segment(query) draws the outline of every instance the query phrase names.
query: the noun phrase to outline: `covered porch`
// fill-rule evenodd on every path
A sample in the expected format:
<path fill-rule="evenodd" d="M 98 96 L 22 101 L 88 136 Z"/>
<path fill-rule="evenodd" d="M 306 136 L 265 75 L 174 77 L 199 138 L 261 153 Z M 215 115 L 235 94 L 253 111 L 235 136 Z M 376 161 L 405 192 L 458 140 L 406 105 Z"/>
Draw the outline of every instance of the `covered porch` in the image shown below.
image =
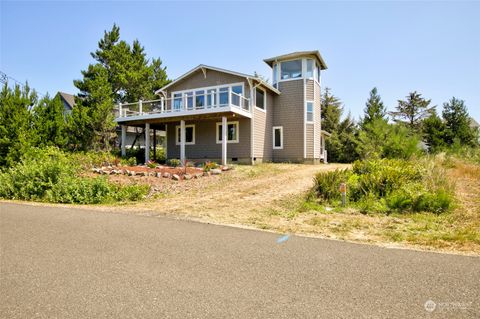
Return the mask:
<path fill-rule="evenodd" d="M 206 114 L 192 114 L 179 116 L 174 113 L 167 116 L 140 118 L 118 118 L 117 121 L 121 128 L 121 156 L 126 156 L 128 147 L 126 143 L 127 127 L 141 127 L 144 131 L 144 140 L 145 162 L 152 160 L 150 153 L 152 146 L 151 131 L 162 131 L 166 136 L 166 159 L 179 159 L 183 167 L 189 161 L 216 161 L 223 165 L 227 165 L 229 161 L 251 160 L 250 135 L 250 114 L 242 114 L 227 109 L 223 112 L 210 112 Z M 153 140 L 153 149 L 157 143 Z"/>

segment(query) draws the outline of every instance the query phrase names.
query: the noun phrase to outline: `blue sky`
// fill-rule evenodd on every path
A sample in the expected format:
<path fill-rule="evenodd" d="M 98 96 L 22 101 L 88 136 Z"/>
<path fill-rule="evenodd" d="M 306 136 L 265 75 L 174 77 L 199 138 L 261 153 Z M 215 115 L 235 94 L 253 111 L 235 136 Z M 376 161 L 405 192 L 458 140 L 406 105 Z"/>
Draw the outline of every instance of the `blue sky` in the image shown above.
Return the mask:
<path fill-rule="evenodd" d="M 72 82 L 93 61 L 89 53 L 94 51 L 105 29 L 110 29 L 115 21 L 120 26 L 122 38 L 130 42 L 136 38 L 143 44 L 149 57 L 160 57 L 166 66 L 170 78 L 175 78 L 201 63 L 246 73 L 257 72 L 271 78 L 270 70 L 262 59 L 294 51 L 319 49 L 329 68 L 322 75 L 322 86 L 328 86 L 344 102 L 346 111 L 359 118 L 370 90 L 375 85 L 390 110 L 411 91 L 417 90 L 439 107 L 452 96 L 464 99 L 472 116 L 480 121 L 480 2 L 248 2 L 160 2 L 118 1 L 96 2 L 79 1 L 29 2 L 0 0 L 0 70 L 20 81 L 28 80 L 31 86 L 40 92 L 53 94 L 57 91 L 76 92 Z"/>

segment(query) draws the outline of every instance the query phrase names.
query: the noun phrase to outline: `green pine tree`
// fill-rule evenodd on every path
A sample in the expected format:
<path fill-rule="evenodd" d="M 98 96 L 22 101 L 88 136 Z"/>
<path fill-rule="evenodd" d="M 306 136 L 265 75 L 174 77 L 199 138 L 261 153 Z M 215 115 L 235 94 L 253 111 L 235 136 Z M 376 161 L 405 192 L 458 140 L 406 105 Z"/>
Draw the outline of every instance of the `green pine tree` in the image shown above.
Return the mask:
<path fill-rule="evenodd" d="M 390 112 L 396 122 L 405 124 L 411 131 L 417 133 L 421 131 L 421 124 L 424 118 L 428 117 L 432 113 L 436 106 L 430 106 L 431 100 L 424 99 L 421 94 L 414 91 L 408 95 L 406 100 L 398 100 L 398 105 L 395 112 Z"/>
<path fill-rule="evenodd" d="M 422 129 L 423 134 L 423 138 L 425 142 L 429 148 L 429 152 L 436 153 L 442 150 L 448 146 L 446 141 L 447 135 L 446 125 L 442 120 L 437 114 L 435 110 L 431 115 L 431 116 L 423 120 Z"/>
<path fill-rule="evenodd" d="M 452 145 L 456 139 L 461 145 L 470 146 L 475 146 L 478 142 L 476 132 L 470 126 L 470 118 L 464 101 L 454 97 L 448 102 L 443 104 L 444 108 L 442 115 L 445 121 L 446 129 L 446 142 L 451 145 Z"/>
<path fill-rule="evenodd" d="M 59 96 L 51 98 L 48 95 L 41 99 L 33 109 L 33 130 L 35 133 L 35 144 L 40 147 L 49 146 L 56 146 L 60 148 L 66 148 L 68 144 L 67 121 L 64 111 L 64 106 Z"/>
<path fill-rule="evenodd" d="M 34 132 L 31 128 L 32 124 L 32 114 L 31 110 L 37 100 L 37 96 L 35 92 L 29 88 L 28 84 L 21 87 L 17 85 L 12 89 L 5 83 L 0 94 L 0 166 L 8 166 L 12 165 L 21 158 L 22 154 L 32 145 L 32 140 L 34 136 Z"/>
<path fill-rule="evenodd" d="M 326 88 L 321 101 L 322 130 L 332 133 L 330 137 L 326 138 L 326 148 L 328 152 L 328 157 L 330 162 L 351 162 L 358 158 L 358 155 L 356 151 L 356 138 L 357 130 L 356 125 L 349 114 L 345 119 L 341 120 L 343 109 L 342 103 L 339 98 L 330 93 L 330 89 Z"/>
<path fill-rule="evenodd" d="M 381 119 L 387 121 L 388 121 L 387 113 L 386 108 L 383 103 L 379 95 L 376 86 L 370 92 L 370 96 L 366 103 L 364 111 L 364 115 L 363 119 L 361 119 L 360 123 L 360 127 L 364 128 L 368 124 L 377 119 Z"/>
<path fill-rule="evenodd" d="M 144 48 L 136 39 L 131 47 L 126 41 L 120 39 L 120 29 L 115 23 L 110 32 L 105 31 L 103 37 L 98 43 L 98 49 L 90 54 L 97 62 L 88 66 L 87 70 L 82 71 L 83 79 L 74 81 L 74 85 L 81 91 L 76 99 L 77 105 L 72 114 L 72 118 L 69 124 L 71 135 L 77 137 L 72 141 L 75 149 L 110 149 L 115 137 L 115 128 L 114 117 L 112 113 L 115 104 L 156 98 L 154 92 L 168 83 L 166 69 L 159 58 L 150 60 L 146 56 Z"/>

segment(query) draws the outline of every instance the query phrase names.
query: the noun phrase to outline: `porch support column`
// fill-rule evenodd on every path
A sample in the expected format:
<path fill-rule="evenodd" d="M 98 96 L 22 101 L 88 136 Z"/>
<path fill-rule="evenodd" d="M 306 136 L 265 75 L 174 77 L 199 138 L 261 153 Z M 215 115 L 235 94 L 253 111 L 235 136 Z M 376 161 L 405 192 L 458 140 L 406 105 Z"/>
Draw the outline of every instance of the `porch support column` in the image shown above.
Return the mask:
<path fill-rule="evenodd" d="M 147 123 L 145 125 L 145 163 L 147 163 L 150 159 L 150 125 L 151 124 Z"/>
<path fill-rule="evenodd" d="M 222 118 L 222 165 L 226 166 L 227 164 L 227 118 L 228 117 L 224 116 Z"/>
<path fill-rule="evenodd" d="M 124 157 L 126 156 L 126 136 L 127 126 L 125 125 L 121 125 L 121 156 Z"/>
<path fill-rule="evenodd" d="M 156 161 L 156 151 L 157 141 L 156 134 L 156 130 L 154 127 L 153 132 L 153 160 Z"/>
<path fill-rule="evenodd" d="M 180 157 L 181 165 L 184 166 L 185 166 L 185 144 L 186 140 L 185 131 L 185 122 L 186 121 L 182 120 L 180 122 Z"/>

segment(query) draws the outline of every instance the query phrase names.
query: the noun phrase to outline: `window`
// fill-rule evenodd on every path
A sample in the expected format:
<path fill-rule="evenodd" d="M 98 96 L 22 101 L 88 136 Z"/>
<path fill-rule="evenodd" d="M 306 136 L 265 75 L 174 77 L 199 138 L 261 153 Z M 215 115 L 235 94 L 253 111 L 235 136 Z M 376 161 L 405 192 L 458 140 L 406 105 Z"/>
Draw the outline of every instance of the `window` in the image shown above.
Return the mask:
<path fill-rule="evenodd" d="M 255 103 L 256 107 L 261 109 L 264 110 L 265 110 L 266 102 L 266 96 L 265 91 L 257 87 L 256 90 Z"/>
<path fill-rule="evenodd" d="M 309 122 L 313 122 L 314 120 L 314 103 L 312 102 L 307 102 L 306 109 L 306 121 Z"/>
<path fill-rule="evenodd" d="M 228 87 L 223 87 L 219 89 L 220 93 L 219 95 L 221 96 L 219 98 L 220 102 L 220 106 L 224 106 L 228 104 Z"/>
<path fill-rule="evenodd" d="M 205 105 L 205 91 L 201 90 L 195 92 L 195 104 L 196 108 L 203 108 Z"/>
<path fill-rule="evenodd" d="M 282 80 L 295 78 L 301 78 L 302 76 L 302 60 L 295 60 L 291 61 L 281 62 L 281 78 Z"/>
<path fill-rule="evenodd" d="M 281 126 L 277 126 L 273 127 L 273 149 L 283 149 L 283 127 Z"/>
<path fill-rule="evenodd" d="M 310 59 L 307 59 L 306 62 L 306 78 L 313 78 L 314 66 L 314 60 Z"/>
<path fill-rule="evenodd" d="M 227 122 L 227 143 L 238 143 L 239 141 L 239 123 L 240 122 L 237 121 L 233 122 Z M 217 127 L 216 140 L 217 144 L 222 143 L 222 123 L 218 121 L 217 125 L 216 123 Z"/>
<path fill-rule="evenodd" d="M 272 82 L 274 86 L 275 87 L 276 87 L 278 74 L 278 65 L 276 62 L 273 66 L 273 78 Z"/>
<path fill-rule="evenodd" d="M 185 144 L 187 145 L 191 145 L 195 144 L 195 125 L 185 125 Z M 176 145 L 180 145 L 181 141 L 181 132 L 180 134 L 181 127 L 182 126 L 178 125 L 176 127 Z"/>
<path fill-rule="evenodd" d="M 232 86 L 232 91 L 231 102 L 232 104 L 237 106 L 241 106 L 242 100 L 239 96 L 243 96 L 243 87 L 239 85 L 240 86 Z M 233 94 L 234 93 L 236 94 Z"/>
<path fill-rule="evenodd" d="M 316 79 L 320 84 L 320 74 L 321 70 L 319 66 L 317 64 L 316 69 Z"/>
<path fill-rule="evenodd" d="M 174 96 L 173 104 L 173 108 L 176 112 L 177 111 L 181 110 L 182 106 L 182 94 L 180 93 L 175 93 Z"/>
<path fill-rule="evenodd" d="M 184 93 L 186 97 L 186 103 L 187 109 L 192 110 L 193 108 L 193 92 L 188 92 Z"/>

